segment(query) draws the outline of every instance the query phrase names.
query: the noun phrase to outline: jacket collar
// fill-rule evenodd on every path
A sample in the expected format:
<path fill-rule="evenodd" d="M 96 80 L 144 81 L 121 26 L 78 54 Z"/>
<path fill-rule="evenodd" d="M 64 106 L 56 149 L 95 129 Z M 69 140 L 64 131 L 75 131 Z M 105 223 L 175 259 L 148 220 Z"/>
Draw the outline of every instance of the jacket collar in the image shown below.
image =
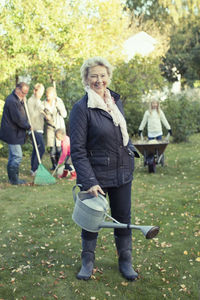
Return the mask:
<path fill-rule="evenodd" d="M 111 96 L 116 100 L 114 101 L 118 101 L 120 99 L 120 95 L 117 93 L 108 88 L 109 92 L 110 90 Z M 86 95 L 86 100 L 88 97 L 87 91 L 85 97 Z"/>
<path fill-rule="evenodd" d="M 110 90 L 111 96 L 116 100 L 114 101 L 118 101 L 120 99 L 120 95 L 117 93 L 108 88 L 109 92 Z"/>
<path fill-rule="evenodd" d="M 15 89 L 14 91 L 13 89 L 12 94 L 16 99 L 17 100 L 20 102 L 22 102 L 17 95 L 16 93 L 15 95 Z"/>

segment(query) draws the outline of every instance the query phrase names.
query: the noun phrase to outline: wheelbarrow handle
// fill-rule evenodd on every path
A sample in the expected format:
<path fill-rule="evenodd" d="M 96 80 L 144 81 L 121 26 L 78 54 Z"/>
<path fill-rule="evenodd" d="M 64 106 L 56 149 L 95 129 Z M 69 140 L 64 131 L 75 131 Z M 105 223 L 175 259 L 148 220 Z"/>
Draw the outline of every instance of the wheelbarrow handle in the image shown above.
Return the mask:
<path fill-rule="evenodd" d="M 165 139 L 166 139 L 167 142 L 169 142 L 170 134 L 171 133 L 168 133 Z"/>

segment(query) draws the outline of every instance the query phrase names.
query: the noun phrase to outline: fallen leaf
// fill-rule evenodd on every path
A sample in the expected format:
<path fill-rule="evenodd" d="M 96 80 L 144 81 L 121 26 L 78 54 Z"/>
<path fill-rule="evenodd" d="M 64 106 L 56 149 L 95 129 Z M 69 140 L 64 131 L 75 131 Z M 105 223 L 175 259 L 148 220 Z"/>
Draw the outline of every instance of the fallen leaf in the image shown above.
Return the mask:
<path fill-rule="evenodd" d="M 200 257 L 197 257 L 196 260 L 198 262 L 200 262 Z"/>

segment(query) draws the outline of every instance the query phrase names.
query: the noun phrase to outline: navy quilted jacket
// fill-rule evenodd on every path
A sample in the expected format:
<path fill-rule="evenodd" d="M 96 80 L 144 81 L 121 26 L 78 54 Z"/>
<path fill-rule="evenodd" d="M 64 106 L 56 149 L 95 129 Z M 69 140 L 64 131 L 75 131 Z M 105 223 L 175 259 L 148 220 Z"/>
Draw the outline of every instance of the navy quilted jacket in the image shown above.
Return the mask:
<path fill-rule="evenodd" d="M 83 98 L 74 105 L 70 114 L 70 133 L 71 155 L 73 164 L 77 173 L 77 183 L 82 185 L 84 190 L 86 190 L 93 186 L 98 184 L 102 187 L 117 187 L 127 183 L 133 179 L 134 163 L 134 156 L 140 157 L 139 156 L 130 140 L 128 146 L 124 147 L 121 132 L 119 126 L 115 126 L 110 115 L 106 111 L 96 108 L 88 108 L 87 103 L 88 98 L 87 93 Z M 122 114 L 123 112 L 122 103 L 119 95 L 111 91 L 110 92 Z"/>
<path fill-rule="evenodd" d="M 9 144 L 23 144 L 25 143 L 26 131 L 30 129 L 30 125 L 27 118 L 23 102 L 21 102 L 17 96 L 14 91 L 13 91 L 7 98 L 4 105 L 3 114 L 1 124 L 0 135 L 0 139 Z"/>

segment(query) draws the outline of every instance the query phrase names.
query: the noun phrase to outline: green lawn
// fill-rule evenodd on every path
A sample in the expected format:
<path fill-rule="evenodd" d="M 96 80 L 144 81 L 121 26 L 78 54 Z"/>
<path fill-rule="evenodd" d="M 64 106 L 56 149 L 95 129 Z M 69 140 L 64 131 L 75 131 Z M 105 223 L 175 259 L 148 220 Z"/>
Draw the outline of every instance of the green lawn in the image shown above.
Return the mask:
<path fill-rule="evenodd" d="M 80 236 L 80 228 L 73 222 L 71 217 L 74 205 L 72 194 L 73 182 L 69 182 L 65 179 L 57 180 L 56 185 L 44 186 L 12 186 L 7 183 L 6 167 L 7 159 L 0 158 L 1 173 L 0 190 L 0 299 L 8 300 L 51 299 L 84 299 L 98 300 L 111 299 L 124 300 L 191 299 L 198 300 L 200 296 L 200 241 L 200 138 L 199 134 L 192 137 L 189 143 L 175 144 L 169 144 L 165 152 L 165 167 L 157 166 L 156 174 L 149 174 L 146 167 L 143 167 L 143 158 L 136 160 L 135 179 L 133 183 L 132 204 L 132 223 L 147 225 L 157 225 L 161 228 L 158 237 L 147 241 L 140 231 L 133 230 L 133 266 L 139 273 L 139 279 L 134 282 L 128 282 L 118 273 L 117 258 L 112 229 L 102 229 L 99 234 L 94 273 L 90 281 L 80 281 L 75 278 L 80 266 L 81 243 Z M 26 156 L 21 166 L 21 177 L 31 182 L 33 178 L 29 177 L 30 163 L 30 157 Z M 51 165 L 47 154 L 43 163 L 47 168 Z"/>

